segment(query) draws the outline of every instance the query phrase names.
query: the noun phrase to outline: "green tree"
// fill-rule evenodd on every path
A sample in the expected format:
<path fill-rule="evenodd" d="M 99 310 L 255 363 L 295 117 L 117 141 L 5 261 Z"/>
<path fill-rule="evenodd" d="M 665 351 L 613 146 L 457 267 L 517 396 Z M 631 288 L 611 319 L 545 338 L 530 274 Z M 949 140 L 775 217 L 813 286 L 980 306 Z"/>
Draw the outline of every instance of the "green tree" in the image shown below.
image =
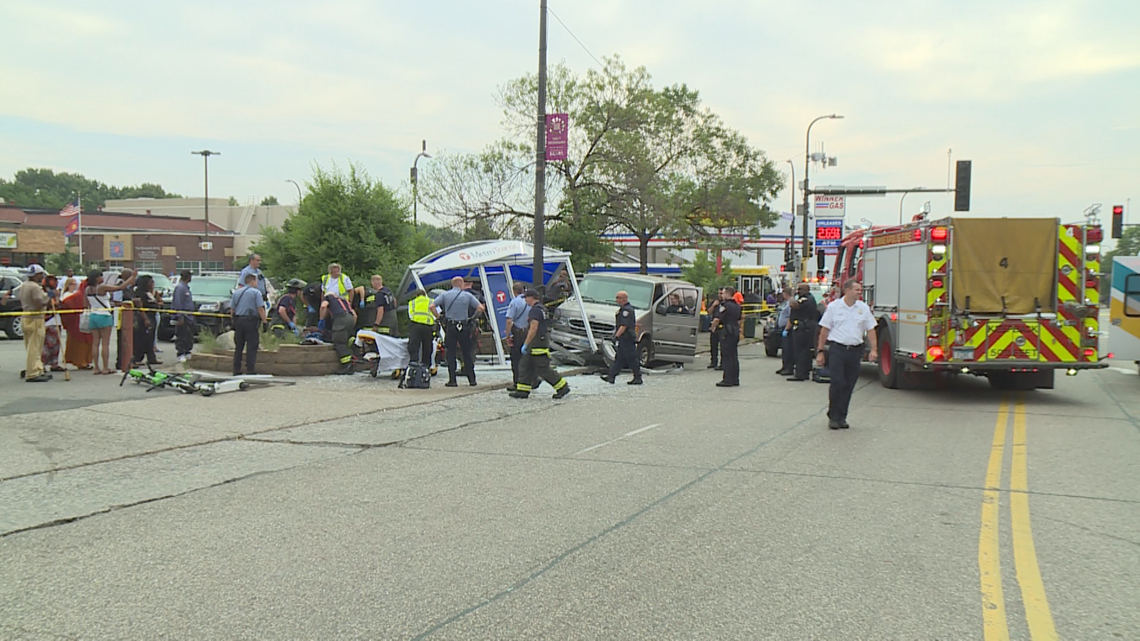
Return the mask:
<path fill-rule="evenodd" d="M 263 257 L 263 268 L 270 277 L 312 280 L 325 273 L 330 262 L 338 262 L 354 281 L 363 283 L 368 274 L 379 273 L 389 282 L 398 282 L 415 250 L 408 206 L 378 180 L 373 180 L 358 164 L 350 163 L 346 173 L 335 166 L 327 170 L 315 165 L 308 193 L 297 212 L 285 221 L 281 230 L 262 228 L 263 237 L 254 248 Z"/>
<path fill-rule="evenodd" d="M 692 263 L 682 267 L 682 277 L 687 281 L 703 288 L 705 297 L 710 299 L 721 287 L 730 286 L 735 286 L 736 278 L 733 274 L 731 267 L 731 259 L 722 259 L 722 267 L 721 274 L 717 276 L 715 259 L 707 250 L 697 253 Z"/>
<path fill-rule="evenodd" d="M 72 251 L 71 245 L 65 246 L 65 253 L 49 254 L 45 257 L 45 267 L 50 273 L 58 275 L 65 274 L 68 269 L 74 270 L 78 275 L 83 272 L 82 264 L 79 259 L 78 253 Z"/>
<path fill-rule="evenodd" d="M 703 105 L 697 92 L 681 84 L 655 90 L 645 68 L 628 69 L 617 57 L 607 58 L 601 70 L 591 69 L 579 77 L 560 64 L 550 70 L 548 85 L 548 111 L 569 113 L 571 122 L 568 160 L 547 163 L 546 201 L 557 205 L 546 213 L 553 243 L 570 243 L 562 248 L 578 251 L 588 225 L 595 237 L 610 229 L 625 230 L 639 238 L 642 272 L 647 269 L 649 240 L 665 232 L 688 236 L 772 226 L 777 216 L 766 206 L 782 186 L 782 177 L 765 155 Z M 528 75 L 505 84 L 497 97 L 504 114 L 506 137 L 474 155 L 447 155 L 435 161 L 419 188 L 427 209 L 468 229 L 474 220 L 484 220 L 503 237 L 529 237 L 534 213 L 534 114 L 536 110 L 537 79 Z"/>
<path fill-rule="evenodd" d="M 279 205 L 277 198 L 273 195 L 269 195 L 260 201 L 260 206 L 272 206 Z"/>
<path fill-rule="evenodd" d="M 80 196 L 84 210 L 94 210 L 104 205 L 107 200 L 144 197 L 151 198 L 181 198 L 178 194 L 166 192 L 159 184 L 146 183 L 136 186 L 121 187 L 109 186 L 104 183 L 89 179 L 80 174 L 68 173 L 56 173 L 50 169 L 30 168 L 16 172 L 12 182 L 0 178 L 0 195 L 7 203 L 26 208 L 58 209 Z"/>
<path fill-rule="evenodd" d="M 238 201 L 235 197 L 231 195 L 228 200 L 228 204 L 230 207 L 239 206 L 239 202 Z"/>

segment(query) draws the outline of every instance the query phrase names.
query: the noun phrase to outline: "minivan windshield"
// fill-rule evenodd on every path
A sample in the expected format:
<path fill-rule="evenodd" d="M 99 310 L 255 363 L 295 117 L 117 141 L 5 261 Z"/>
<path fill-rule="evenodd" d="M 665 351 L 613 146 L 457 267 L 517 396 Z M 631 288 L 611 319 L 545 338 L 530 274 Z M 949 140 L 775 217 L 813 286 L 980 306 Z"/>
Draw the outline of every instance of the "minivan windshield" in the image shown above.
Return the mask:
<path fill-rule="evenodd" d="M 651 308 L 653 287 L 652 283 L 609 277 L 592 276 L 587 274 L 579 284 L 578 288 L 583 302 L 587 302 L 616 305 L 615 298 L 618 291 L 624 291 L 628 293 L 630 303 L 635 309 L 646 310 Z"/>

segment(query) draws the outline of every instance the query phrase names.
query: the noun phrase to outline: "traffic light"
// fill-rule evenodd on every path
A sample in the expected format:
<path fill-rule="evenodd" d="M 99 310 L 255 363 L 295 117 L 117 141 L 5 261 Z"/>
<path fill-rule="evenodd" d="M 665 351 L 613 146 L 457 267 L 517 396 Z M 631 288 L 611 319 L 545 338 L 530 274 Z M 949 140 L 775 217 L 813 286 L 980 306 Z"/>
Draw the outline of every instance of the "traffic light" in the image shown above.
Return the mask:
<path fill-rule="evenodd" d="M 1122 238 L 1123 232 L 1123 227 L 1124 207 L 1121 205 L 1114 205 L 1112 209 L 1112 227 L 1111 238 L 1118 239 Z"/>
<path fill-rule="evenodd" d="M 817 250 L 816 256 L 817 260 L 817 270 L 822 273 L 826 267 L 826 256 L 825 252 L 821 250 Z"/>
<path fill-rule="evenodd" d="M 955 188 L 954 211 L 969 211 L 970 203 L 970 194 L 972 165 L 972 161 L 966 160 L 962 160 L 956 162 Z"/>

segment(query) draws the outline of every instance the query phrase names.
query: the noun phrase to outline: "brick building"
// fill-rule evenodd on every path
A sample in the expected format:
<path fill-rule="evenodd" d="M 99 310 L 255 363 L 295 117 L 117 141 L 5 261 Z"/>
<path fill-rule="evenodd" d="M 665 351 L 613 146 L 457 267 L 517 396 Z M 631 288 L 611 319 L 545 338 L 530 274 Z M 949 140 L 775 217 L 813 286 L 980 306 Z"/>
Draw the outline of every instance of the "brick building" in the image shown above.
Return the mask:
<path fill-rule="evenodd" d="M 83 263 L 88 268 L 94 266 L 109 268 L 125 266 L 168 274 L 185 268 L 195 272 L 235 270 L 235 257 L 244 267 L 244 254 L 234 257 L 235 234 L 211 222 L 209 238 L 212 245 L 209 251 L 209 265 L 205 264 L 207 251 L 201 245 L 206 241 L 204 221 L 180 217 L 98 211 L 86 212 L 82 215 Z M 70 218 L 60 216 L 57 211 L 29 210 L 0 204 L 0 264 L 26 265 L 35 262 L 43 262 L 45 254 L 65 252 L 64 230 Z M 68 241 L 73 250 L 77 249 L 80 235 L 73 235 Z"/>

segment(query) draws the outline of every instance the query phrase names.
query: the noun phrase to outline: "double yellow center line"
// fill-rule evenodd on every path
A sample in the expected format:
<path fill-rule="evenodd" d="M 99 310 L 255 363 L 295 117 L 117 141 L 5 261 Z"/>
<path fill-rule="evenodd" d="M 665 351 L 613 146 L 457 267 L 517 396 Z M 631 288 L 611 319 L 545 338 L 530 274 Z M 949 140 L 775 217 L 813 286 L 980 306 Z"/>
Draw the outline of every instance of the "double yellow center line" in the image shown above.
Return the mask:
<path fill-rule="evenodd" d="M 1017 397 L 1014 406 L 1009 496 L 1014 565 L 1031 638 L 1035 641 L 1050 641 L 1058 638 L 1044 589 L 1031 530 L 1028 496 L 1026 419 L 1024 399 Z M 988 641 L 1005 641 L 1010 638 L 1003 594 L 1000 555 L 1000 498 L 1010 410 L 1009 400 L 1003 400 L 999 409 L 987 471 L 983 499 L 978 559 L 980 572 L 983 613 L 984 638 Z"/>

